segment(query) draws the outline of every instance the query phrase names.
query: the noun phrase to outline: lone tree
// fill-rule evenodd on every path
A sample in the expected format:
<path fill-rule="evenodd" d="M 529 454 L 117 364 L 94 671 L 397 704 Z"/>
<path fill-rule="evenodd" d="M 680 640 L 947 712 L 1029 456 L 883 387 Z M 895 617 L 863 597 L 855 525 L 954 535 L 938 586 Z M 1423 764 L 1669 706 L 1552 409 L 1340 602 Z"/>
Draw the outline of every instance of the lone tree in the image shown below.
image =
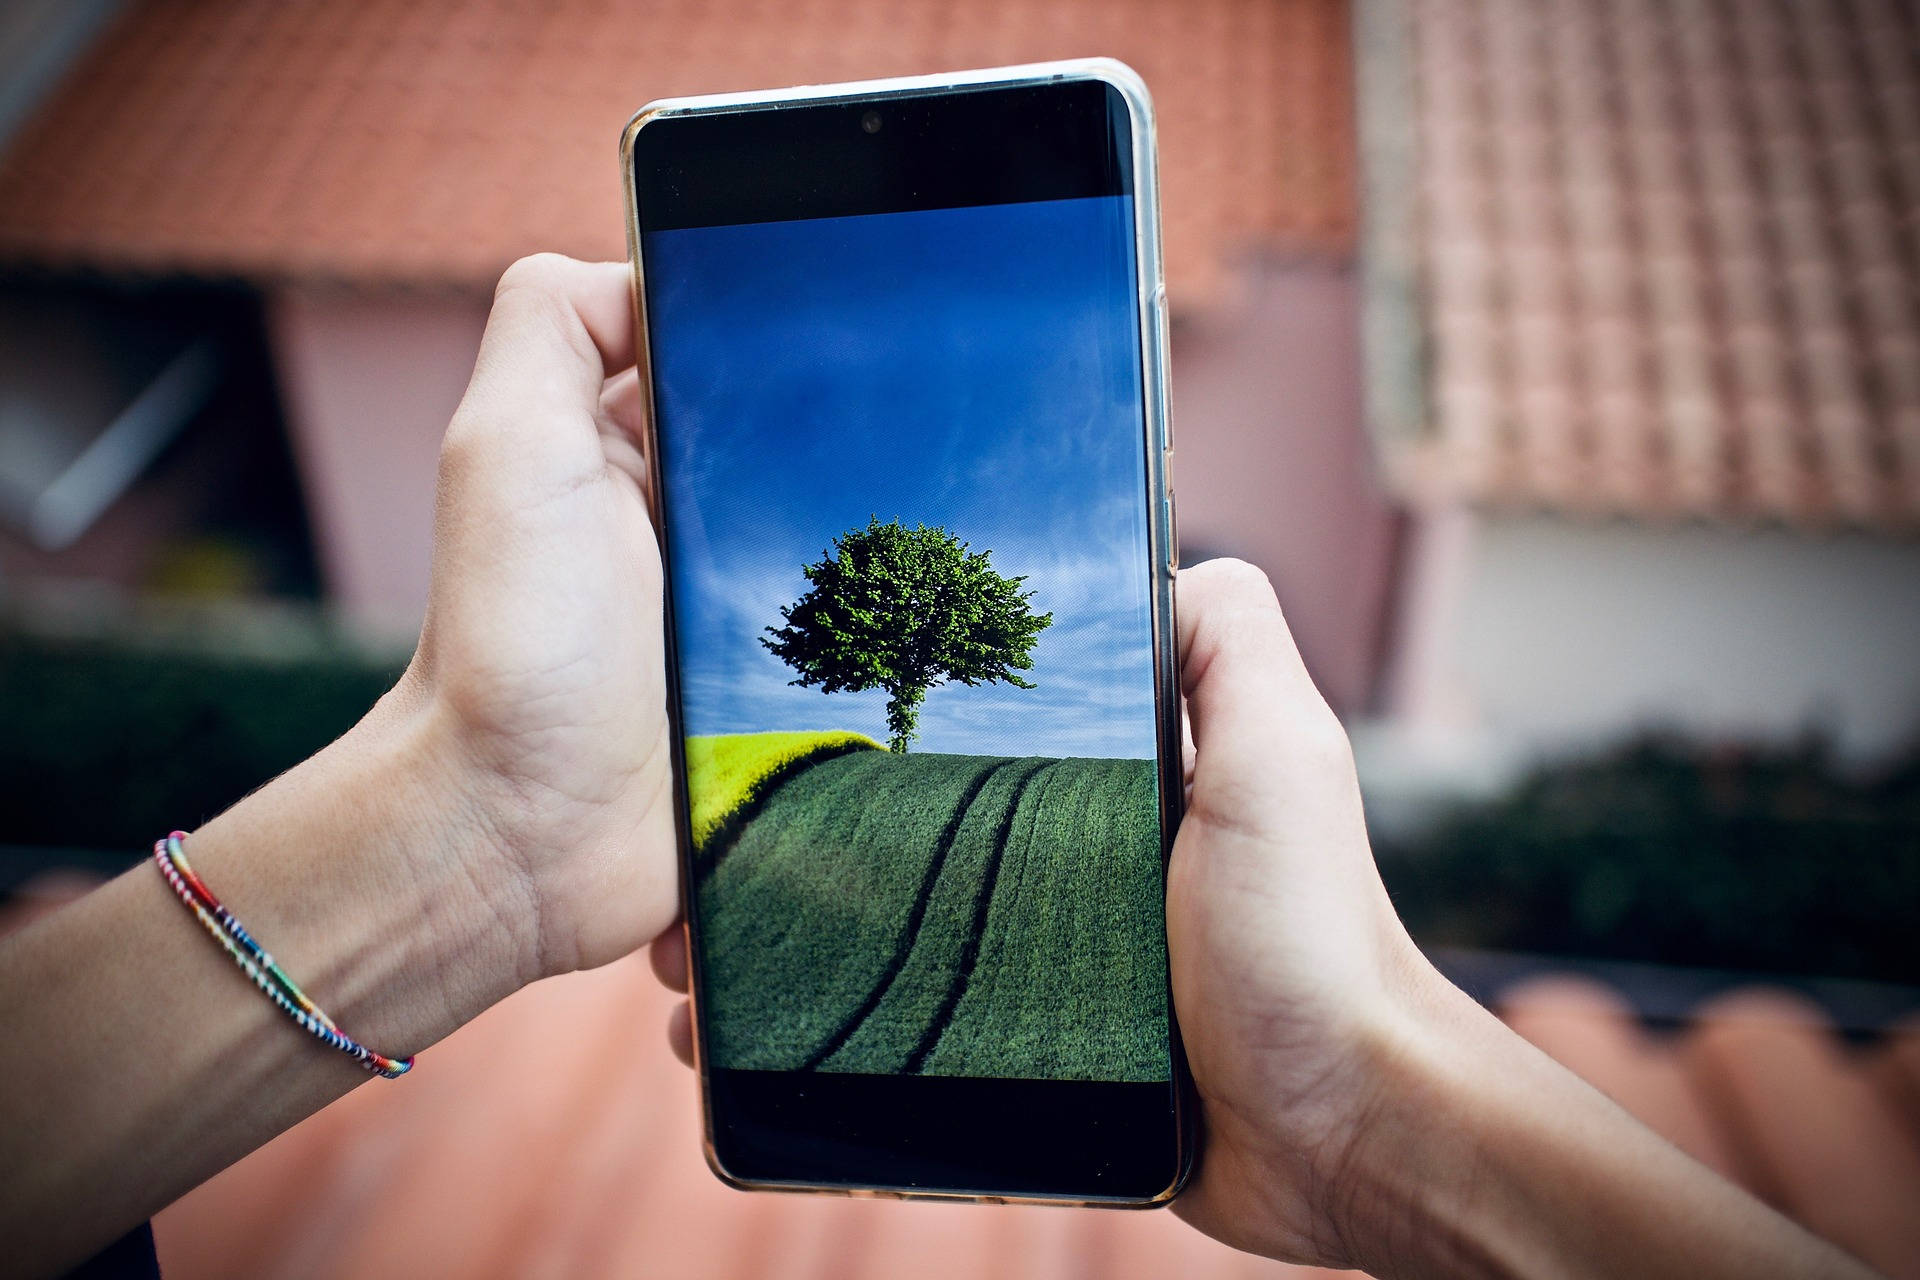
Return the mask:
<path fill-rule="evenodd" d="M 1031 650 L 1038 633 L 1051 624 L 1054 615 L 1031 613 L 1023 576 L 1007 577 L 993 571 L 987 552 L 974 552 L 944 528 L 883 523 L 873 516 L 868 526 L 841 534 L 821 560 L 802 570 L 811 587 L 797 602 L 780 610 L 786 626 L 768 628 L 760 642 L 799 674 L 792 685 L 822 687 L 825 693 L 886 689 L 890 750 L 904 753 L 915 736 L 920 707 L 927 690 L 949 680 L 972 686 L 996 681 L 1033 689 L 1017 672 L 1032 670 Z"/>

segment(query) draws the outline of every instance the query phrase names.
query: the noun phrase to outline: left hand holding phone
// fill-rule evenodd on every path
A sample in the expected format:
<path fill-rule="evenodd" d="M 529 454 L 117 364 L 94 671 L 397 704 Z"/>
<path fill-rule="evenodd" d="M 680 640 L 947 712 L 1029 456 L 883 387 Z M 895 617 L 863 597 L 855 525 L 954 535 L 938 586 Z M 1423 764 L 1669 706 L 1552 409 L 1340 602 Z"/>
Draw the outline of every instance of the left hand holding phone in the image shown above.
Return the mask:
<path fill-rule="evenodd" d="M 659 935 L 679 913 L 669 746 L 665 708 L 660 556 L 648 511 L 629 266 L 542 254 L 513 263 L 499 283 L 472 380 L 446 434 L 440 459 L 430 600 L 419 646 L 398 692 L 432 703 L 490 854 L 471 859 L 466 869 L 513 940 L 520 981 L 612 962 Z"/>

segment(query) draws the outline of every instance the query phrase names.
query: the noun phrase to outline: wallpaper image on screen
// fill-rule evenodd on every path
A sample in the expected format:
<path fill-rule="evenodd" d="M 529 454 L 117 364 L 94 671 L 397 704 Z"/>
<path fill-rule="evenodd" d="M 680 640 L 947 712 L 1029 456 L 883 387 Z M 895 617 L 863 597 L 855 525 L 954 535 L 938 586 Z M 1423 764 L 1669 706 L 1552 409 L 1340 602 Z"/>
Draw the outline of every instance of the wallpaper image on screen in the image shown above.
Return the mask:
<path fill-rule="evenodd" d="M 1155 1082 L 1169 1079 L 1146 487 L 1130 197 L 1118 196 L 649 232 L 644 252 L 690 803 L 706 1045 L 716 1068 Z"/>

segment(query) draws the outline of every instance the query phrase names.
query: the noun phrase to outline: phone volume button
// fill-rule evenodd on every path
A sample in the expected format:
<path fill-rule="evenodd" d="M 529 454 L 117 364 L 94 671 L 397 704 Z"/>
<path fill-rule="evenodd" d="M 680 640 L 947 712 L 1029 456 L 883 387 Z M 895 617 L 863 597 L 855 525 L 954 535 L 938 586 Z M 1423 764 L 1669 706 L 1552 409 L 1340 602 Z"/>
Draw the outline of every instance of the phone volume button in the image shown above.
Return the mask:
<path fill-rule="evenodd" d="M 1170 333 L 1166 292 L 1163 281 L 1152 290 L 1150 305 L 1150 321 L 1153 339 L 1153 358 L 1158 366 L 1158 378 L 1162 385 L 1162 403 L 1165 404 L 1165 382 L 1169 374 L 1170 360 Z M 1173 446 L 1173 428 L 1170 409 L 1163 408 L 1161 415 L 1162 445 L 1170 452 Z"/>
<path fill-rule="evenodd" d="M 1177 573 L 1179 564 L 1179 545 L 1177 519 L 1173 490 L 1169 486 L 1163 502 L 1164 530 L 1167 553 L 1167 567 L 1170 572 Z"/>

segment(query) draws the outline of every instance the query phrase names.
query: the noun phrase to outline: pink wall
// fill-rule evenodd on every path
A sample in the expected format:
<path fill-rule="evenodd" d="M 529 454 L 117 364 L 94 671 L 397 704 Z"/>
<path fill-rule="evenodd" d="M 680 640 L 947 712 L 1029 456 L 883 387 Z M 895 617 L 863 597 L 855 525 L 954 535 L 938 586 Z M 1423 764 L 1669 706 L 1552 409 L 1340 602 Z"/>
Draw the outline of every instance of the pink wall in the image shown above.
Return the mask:
<path fill-rule="evenodd" d="M 1357 289 L 1352 270 L 1332 265 L 1300 264 L 1253 269 L 1237 304 L 1175 327 L 1173 347 L 1174 479 L 1184 560 L 1227 553 L 1259 564 L 1273 580 L 1307 664 L 1330 702 L 1343 713 L 1363 709 L 1372 697 L 1384 640 L 1397 525 L 1373 466 L 1361 419 Z"/>
<path fill-rule="evenodd" d="M 351 615 L 364 623 L 398 629 L 416 627 L 426 602 L 438 447 L 448 421 L 463 394 L 485 322 L 486 301 L 461 295 L 418 296 L 373 292 L 286 290 L 270 298 L 269 322 L 284 404 L 328 593 Z"/>

